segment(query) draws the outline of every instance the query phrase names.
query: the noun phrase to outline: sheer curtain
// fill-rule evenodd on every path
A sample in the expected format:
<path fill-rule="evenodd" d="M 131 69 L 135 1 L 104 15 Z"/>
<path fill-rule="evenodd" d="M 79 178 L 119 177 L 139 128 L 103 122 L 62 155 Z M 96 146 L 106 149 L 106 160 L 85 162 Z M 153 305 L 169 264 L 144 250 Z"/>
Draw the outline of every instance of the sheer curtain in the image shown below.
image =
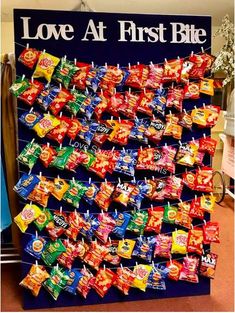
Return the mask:
<path fill-rule="evenodd" d="M 19 213 L 18 203 L 18 199 L 16 194 L 13 190 L 13 188 L 16 183 L 18 179 L 18 174 L 16 158 L 17 156 L 17 109 L 16 100 L 9 91 L 9 88 L 15 79 L 15 58 L 13 53 L 1 55 L 1 125 L 2 137 L 1 154 L 4 161 L 5 167 L 5 178 L 11 216 L 14 217 Z M 12 225 L 12 239 L 15 246 L 17 248 L 20 250 L 20 241 L 19 231 L 14 222 Z"/>

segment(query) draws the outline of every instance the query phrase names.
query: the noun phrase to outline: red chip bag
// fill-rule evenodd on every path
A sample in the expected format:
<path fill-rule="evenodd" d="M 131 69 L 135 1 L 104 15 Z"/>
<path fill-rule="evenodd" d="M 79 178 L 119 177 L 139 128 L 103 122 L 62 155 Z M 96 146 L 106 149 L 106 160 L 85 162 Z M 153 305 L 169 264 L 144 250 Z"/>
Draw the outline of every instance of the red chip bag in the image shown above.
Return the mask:
<path fill-rule="evenodd" d="M 180 273 L 182 269 L 183 265 L 177 261 L 175 260 L 171 260 L 173 261 L 168 261 L 167 264 L 167 268 L 169 269 L 168 278 L 172 280 L 177 281 L 179 280 Z"/>
<path fill-rule="evenodd" d="M 148 219 L 147 223 L 145 227 L 145 231 L 152 231 L 158 234 L 161 230 L 162 222 L 163 217 L 164 209 L 163 207 L 154 207 L 149 209 L 148 210 Z"/>
<path fill-rule="evenodd" d="M 27 89 L 22 93 L 18 96 L 18 100 L 19 99 L 23 101 L 27 104 L 31 106 L 32 106 L 35 101 L 43 89 L 44 87 L 44 85 L 40 82 L 36 80 L 33 80 L 29 82 L 30 85 L 28 89 Z"/>
<path fill-rule="evenodd" d="M 214 156 L 215 151 L 217 143 L 218 142 L 210 137 L 206 137 L 204 138 L 200 138 L 199 141 L 199 151 L 206 152 L 210 154 L 212 156 Z"/>
<path fill-rule="evenodd" d="M 98 150 L 96 153 L 95 157 L 96 157 L 95 161 L 93 162 L 89 168 L 89 171 L 93 172 L 97 175 L 102 178 L 105 178 L 107 172 L 109 167 L 109 163 L 110 157 L 109 151 L 105 150 Z"/>
<path fill-rule="evenodd" d="M 76 211 L 72 212 L 71 212 L 68 217 L 68 222 L 69 226 L 65 231 L 65 235 L 69 238 L 75 241 L 77 240 L 77 237 L 81 228 L 83 227 L 83 221 L 84 223 L 82 216 Z"/>
<path fill-rule="evenodd" d="M 170 199 L 181 199 L 181 195 L 183 190 L 183 182 L 181 178 L 175 176 L 171 176 L 167 178 L 166 191 L 166 197 Z"/>
<path fill-rule="evenodd" d="M 78 120 L 74 118 L 70 119 L 70 126 L 67 131 L 67 136 L 73 140 L 75 139 L 77 135 L 80 131 L 82 129 L 82 125 L 79 120 Z"/>
<path fill-rule="evenodd" d="M 136 88 L 144 88 L 146 85 L 147 80 L 148 76 L 149 70 L 147 66 L 143 64 L 138 64 L 136 65 L 130 66 L 128 70 L 129 74 L 129 75 L 125 83 L 125 85 Z"/>
<path fill-rule="evenodd" d="M 214 279 L 215 273 L 217 263 L 218 255 L 214 253 L 209 252 L 205 252 L 201 257 L 200 267 L 199 270 L 199 274 L 206 277 Z"/>
<path fill-rule="evenodd" d="M 156 64 L 151 63 L 149 66 L 149 71 L 147 80 L 146 84 L 146 88 L 158 89 L 161 85 L 163 76 L 163 66 Z"/>
<path fill-rule="evenodd" d="M 68 227 L 68 221 L 67 216 L 65 212 L 58 211 L 54 211 L 53 214 L 53 220 L 49 222 L 46 226 L 46 229 L 49 234 L 49 235 L 52 240 L 55 240 L 61 236 L 65 231 Z"/>
<path fill-rule="evenodd" d="M 122 82 L 123 78 L 123 70 L 115 66 L 107 66 L 105 75 L 103 76 L 100 82 L 99 87 L 104 90 L 106 90 L 111 94 L 113 93 L 115 86 L 116 86 Z"/>
<path fill-rule="evenodd" d="M 66 268 L 71 269 L 72 267 L 72 265 L 76 256 L 76 247 L 75 243 L 73 243 L 68 240 L 63 240 L 63 245 L 65 246 L 66 250 L 66 251 L 61 254 L 57 259 L 57 260 L 59 263 L 60 264 Z"/>
<path fill-rule="evenodd" d="M 115 188 L 113 184 L 109 182 L 102 182 L 100 186 L 100 190 L 97 194 L 94 200 L 99 207 L 105 211 L 107 211 L 110 204 L 111 204 L 112 200 L 111 196 Z"/>
<path fill-rule="evenodd" d="M 84 262 L 85 262 L 95 269 L 98 270 L 100 265 L 104 258 L 104 257 L 108 252 L 108 248 L 103 245 L 100 244 L 96 241 L 92 241 L 90 245 L 90 249 L 89 250 L 86 254 L 84 258 Z"/>
<path fill-rule="evenodd" d="M 114 286 L 118 288 L 119 290 L 123 292 L 124 295 L 128 295 L 129 290 L 135 278 L 135 274 L 127 267 L 121 267 L 117 268 L 117 273 L 116 271 L 117 278 L 114 282 Z"/>
<path fill-rule="evenodd" d="M 184 89 L 181 87 L 171 87 L 168 89 L 167 98 L 166 107 L 175 107 L 177 110 L 182 111 L 182 104 L 184 96 Z"/>
<path fill-rule="evenodd" d="M 54 99 L 51 103 L 49 107 L 49 109 L 52 113 L 52 114 L 56 116 L 63 108 L 65 106 L 68 101 L 73 99 L 73 95 L 67 90 L 64 88 L 62 88 Z"/>
<path fill-rule="evenodd" d="M 34 66 L 37 62 L 41 52 L 33 48 L 25 48 L 20 55 L 18 59 L 19 62 L 23 63 L 23 64 L 31 69 L 33 69 Z"/>
<path fill-rule="evenodd" d="M 197 82 L 189 82 L 188 84 L 184 86 L 184 99 L 199 99 L 200 97 L 200 84 Z"/>
<path fill-rule="evenodd" d="M 151 104 L 154 98 L 155 93 L 154 92 L 154 91 L 149 90 L 145 90 L 145 91 L 140 93 L 138 106 L 137 107 L 137 112 L 139 112 L 145 114 L 149 116 L 152 116 L 153 107 L 152 109 Z"/>
<path fill-rule="evenodd" d="M 202 55 L 198 54 L 191 54 L 190 58 L 189 56 L 189 61 L 193 62 L 194 64 L 194 65 L 191 70 L 189 74 L 191 79 L 192 78 L 200 79 L 204 78 L 205 70 L 206 72 L 207 63 L 205 59 L 204 59 Z"/>
<path fill-rule="evenodd" d="M 106 108 L 106 111 L 112 115 L 118 117 L 119 115 L 118 111 L 119 111 L 120 106 L 124 103 L 124 95 L 120 93 L 116 93 L 110 97 L 108 104 Z"/>
<path fill-rule="evenodd" d="M 79 69 L 73 76 L 71 80 L 71 84 L 76 86 L 79 89 L 84 90 L 86 87 L 86 79 L 88 74 L 91 67 L 91 64 L 81 63 L 82 62 L 77 62 L 76 65 Z"/>
<path fill-rule="evenodd" d="M 200 198 L 197 197 L 191 201 L 190 211 L 189 212 L 189 216 L 193 218 L 204 219 L 204 212 L 205 212 L 203 208 L 202 206 L 201 208 L 201 203 Z"/>
<path fill-rule="evenodd" d="M 195 184 L 196 178 L 196 174 L 192 172 L 186 172 L 182 174 L 183 183 L 188 187 L 193 190 L 195 190 Z"/>
<path fill-rule="evenodd" d="M 196 174 L 195 185 L 195 190 L 203 192 L 213 192 L 213 169 L 210 167 L 202 167 L 201 169 L 197 170 Z"/>
<path fill-rule="evenodd" d="M 218 222 L 210 222 L 210 221 L 203 225 L 203 243 L 205 244 L 216 243 L 220 243 L 219 234 L 219 226 Z"/>
<path fill-rule="evenodd" d="M 76 147 L 70 155 L 65 166 L 65 170 L 66 169 L 70 171 L 76 172 L 76 168 L 84 161 L 85 157 L 82 151 L 80 151 Z"/>
<path fill-rule="evenodd" d="M 41 148 L 42 148 L 41 153 L 39 157 L 39 158 L 45 167 L 48 167 L 50 164 L 55 158 L 57 154 L 56 150 L 48 144 L 46 145 L 42 145 Z"/>
<path fill-rule="evenodd" d="M 62 144 L 64 138 L 70 126 L 70 119 L 67 117 L 61 117 L 57 118 L 60 120 L 60 125 L 59 125 L 53 129 L 48 133 L 47 133 L 46 137 L 53 140 L 57 141 L 60 144 Z"/>
<path fill-rule="evenodd" d="M 125 183 L 121 183 L 121 182 L 117 184 L 115 189 L 112 195 L 112 200 L 117 203 L 119 203 L 125 206 L 127 206 L 128 202 L 129 202 L 130 196 L 135 187 L 132 184 L 124 182 Z"/>
<path fill-rule="evenodd" d="M 111 155 L 109 161 L 108 173 L 112 174 L 114 170 L 114 169 L 116 166 L 116 164 L 120 156 L 120 151 L 116 150 L 112 151 L 114 150 L 111 150 Z"/>
<path fill-rule="evenodd" d="M 135 93 L 126 91 L 125 93 L 125 97 L 123 102 L 119 107 L 118 112 L 131 119 L 134 119 L 136 116 L 137 106 L 138 108 L 139 95 Z"/>
<path fill-rule="evenodd" d="M 196 257 L 190 256 L 186 256 L 183 261 L 183 267 L 181 270 L 179 279 L 193 283 L 198 283 L 199 281 L 198 275 L 197 274 L 199 262 L 199 259 Z"/>
<path fill-rule="evenodd" d="M 174 59 L 172 60 L 166 60 L 164 64 L 163 82 L 169 82 L 173 81 L 180 82 L 181 76 L 182 67 L 183 63 L 183 59 Z"/>
<path fill-rule="evenodd" d="M 116 274 L 109 269 L 100 268 L 97 273 L 96 275 L 96 279 L 94 283 L 93 287 L 98 294 L 103 298 L 105 296 L 109 289 L 113 284 L 117 277 Z"/>
<path fill-rule="evenodd" d="M 187 246 L 187 252 L 190 253 L 196 253 L 200 255 L 201 255 L 203 251 L 203 232 L 202 228 L 196 227 L 192 228 L 194 229 L 189 230 Z"/>

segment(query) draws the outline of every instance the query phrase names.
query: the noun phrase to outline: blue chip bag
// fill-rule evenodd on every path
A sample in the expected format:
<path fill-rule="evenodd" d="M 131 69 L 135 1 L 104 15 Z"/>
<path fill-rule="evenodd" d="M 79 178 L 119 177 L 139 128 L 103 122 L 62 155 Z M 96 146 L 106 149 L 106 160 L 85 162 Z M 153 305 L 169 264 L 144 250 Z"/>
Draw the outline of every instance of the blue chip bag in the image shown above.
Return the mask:
<path fill-rule="evenodd" d="M 99 124 L 95 122 L 89 122 L 86 120 L 82 120 L 81 125 L 82 123 L 82 128 L 79 133 L 78 136 L 79 138 L 85 142 L 88 146 L 90 145 L 95 133 L 97 128 L 98 128 Z"/>
<path fill-rule="evenodd" d="M 66 286 L 65 285 L 64 290 L 72 294 L 76 295 L 77 286 L 80 280 L 83 276 L 79 271 L 75 269 L 70 269 L 72 270 L 66 270 L 65 273 L 69 278 L 67 281 Z"/>
<path fill-rule="evenodd" d="M 81 228 L 80 233 L 80 234 L 87 238 L 88 241 L 92 241 L 93 236 L 95 231 L 99 226 L 99 222 L 97 218 L 96 218 L 91 214 L 85 214 L 84 217 L 83 227 Z"/>
<path fill-rule="evenodd" d="M 155 91 L 155 95 L 150 105 L 150 106 L 153 110 L 153 114 L 156 114 L 161 116 L 165 116 L 166 104 L 167 98 L 167 94 L 166 89 L 158 89 Z"/>
<path fill-rule="evenodd" d="M 140 209 L 142 201 L 147 193 L 148 193 L 149 189 L 150 186 L 144 181 L 137 181 L 137 182 L 134 189 L 131 194 L 129 200 L 128 205 L 136 209 Z"/>
<path fill-rule="evenodd" d="M 137 151 L 129 150 L 122 150 L 120 154 L 119 158 L 116 164 L 114 171 L 117 172 L 133 177 L 135 173 L 135 167 L 137 155 L 138 154 Z"/>
<path fill-rule="evenodd" d="M 135 119 L 135 123 L 133 127 L 129 136 L 130 139 L 139 141 L 145 144 L 149 143 L 148 142 L 148 138 L 145 135 L 146 128 L 149 126 L 149 122 L 148 120 L 140 119 Z"/>
<path fill-rule="evenodd" d="M 99 188 L 93 183 L 84 183 L 84 184 L 87 188 L 87 190 L 83 196 L 83 198 L 88 204 L 92 205 L 96 195 L 97 195 L 97 194 L 99 190 Z"/>
<path fill-rule="evenodd" d="M 43 110 L 47 111 L 50 105 L 55 98 L 58 94 L 60 92 L 60 88 L 56 86 L 54 86 L 46 85 L 38 97 L 37 100 L 38 103 Z"/>
<path fill-rule="evenodd" d="M 132 253 L 132 256 L 136 256 L 148 262 L 151 262 L 152 260 L 153 251 L 155 243 L 155 237 L 144 237 L 140 236 L 142 237 L 136 239 L 136 243 L 134 249 Z"/>
<path fill-rule="evenodd" d="M 124 238 L 126 230 L 127 227 L 131 218 L 131 215 L 125 212 L 114 212 L 112 215 L 112 216 L 116 223 L 115 227 L 112 232 L 118 237 L 120 238 Z"/>
<path fill-rule="evenodd" d="M 107 70 L 106 67 L 102 66 L 97 67 L 91 68 L 87 76 L 86 83 L 86 85 L 92 88 L 94 92 L 96 92 L 99 86 L 99 84 L 101 80 L 105 74 Z"/>
<path fill-rule="evenodd" d="M 38 112 L 36 112 L 32 110 L 28 111 L 30 112 L 26 112 L 21 115 L 19 119 L 19 121 L 30 129 L 34 127 L 43 117 L 43 115 Z"/>
<path fill-rule="evenodd" d="M 26 200 L 35 187 L 40 181 L 40 180 L 37 176 L 32 174 L 28 174 L 24 173 L 21 177 L 17 183 L 13 188 L 14 191 L 20 196 L 24 199 Z"/>
<path fill-rule="evenodd" d="M 84 101 L 82 103 L 80 108 L 80 112 L 85 115 L 88 119 L 92 119 L 91 118 L 96 107 L 101 101 L 101 98 L 97 96 L 94 96 L 88 95 Z"/>
<path fill-rule="evenodd" d="M 43 251 L 47 242 L 46 241 L 43 237 L 39 236 L 32 235 L 31 238 L 31 239 L 27 244 L 24 250 L 31 255 L 37 259 L 40 259 Z"/>
<path fill-rule="evenodd" d="M 166 290 L 165 278 L 166 278 L 169 272 L 169 269 L 165 266 L 162 264 L 156 264 L 153 268 L 148 278 L 147 284 L 147 288 L 155 289 L 160 290 Z"/>

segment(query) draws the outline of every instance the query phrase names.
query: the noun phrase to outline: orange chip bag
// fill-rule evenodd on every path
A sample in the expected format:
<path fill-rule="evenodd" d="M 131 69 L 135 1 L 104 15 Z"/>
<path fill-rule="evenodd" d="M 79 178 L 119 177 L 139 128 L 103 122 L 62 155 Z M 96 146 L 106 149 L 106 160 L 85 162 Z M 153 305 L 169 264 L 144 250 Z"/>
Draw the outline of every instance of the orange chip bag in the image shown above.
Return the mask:
<path fill-rule="evenodd" d="M 35 297 L 38 296 L 40 290 L 43 282 L 50 277 L 43 265 L 37 265 L 33 264 L 31 267 L 29 272 L 25 278 L 20 282 L 20 286 L 30 290 Z"/>
<path fill-rule="evenodd" d="M 65 193 L 68 189 L 69 188 L 69 184 L 63 179 L 59 177 L 54 179 L 54 188 L 51 193 L 54 197 L 60 201 L 61 201 Z"/>
<path fill-rule="evenodd" d="M 197 226 L 189 231 L 188 236 L 187 250 L 190 254 L 190 252 L 199 254 L 200 255 L 202 254 L 203 250 L 203 230 Z"/>
<path fill-rule="evenodd" d="M 201 80 L 200 85 L 200 93 L 202 93 L 212 96 L 214 96 L 214 81 L 213 79 L 209 79 L 203 78 L 205 79 Z"/>
<path fill-rule="evenodd" d="M 173 260 L 168 262 L 167 263 L 167 268 L 169 269 L 168 278 L 172 280 L 178 281 L 179 279 L 180 272 L 183 266 L 182 265 L 182 264 L 175 260 Z"/>

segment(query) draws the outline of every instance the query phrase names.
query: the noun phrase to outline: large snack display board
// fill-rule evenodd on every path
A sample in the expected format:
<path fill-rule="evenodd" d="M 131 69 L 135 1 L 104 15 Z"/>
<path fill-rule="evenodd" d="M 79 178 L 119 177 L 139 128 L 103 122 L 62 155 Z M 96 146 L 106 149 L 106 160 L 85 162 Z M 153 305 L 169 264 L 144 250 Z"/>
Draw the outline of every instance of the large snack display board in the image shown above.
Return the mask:
<path fill-rule="evenodd" d="M 211 17 L 204 16 L 98 13 L 82 12 L 14 9 L 15 41 L 15 53 L 17 59 L 26 47 L 34 48 L 39 51 L 55 56 L 55 66 L 64 56 L 74 64 L 78 62 L 100 66 L 107 70 L 109 64 L 121 69 L 131 69 L 133 65 L 142 65 L 157 64 L 161 66 L 168 60 L 186 59 L 191 55 L 201 52 L 203 47 L 206 53 L 210 53 L 211 39 Z M 100 188 L 101 182 L 120 184 L 121 194 L 116 194 L 117 201 L 112 201 L 107 212 L 102 211 L 97 202 L 89 203 L 82 198 L 77 206 L 65 201 L 60 201 L 51 195 L 46 207 L 53 211 L 58 210 L 69 214 L 75 211 L 84 215 L 89 209 L 89 214 L 102 218 L 102 214 L 129 213 L 133 216 L 133 207 L 125 202 L 130 186 L 133 182 L 180 177 L 187 171 L 197 171 L 197 166 L 188 167 L 181 164 L 176 164 L 174 174 L 163 166 L 149 170 L 135 170 L 137 160 L 134 164 L 135 171 L 126 175 L 125 171 L 113 171 L 102 178 L 92 171 L 88 171 L 88 166 L 79 166 L 75 171 L 61 170 L 56 167 L 46 167 L 38 160 L 31 170 L 31 174 L 40 175 L 52 181 L 59 176 L 67 181 L 82 182 L 84 186 L 92 182 Z M 68 306 L 78 306 L 92 304 L 199 295 L 210 293 L 210 281 L 207 277 L 199 276 L 199 282 L 194 283 L 183 280 L 176 281 L 166 278 L 163 290 L 148 288 L 144 291 L 137 288 L 130 288 L 128 295 L 124 294 L 110 282 L 112 286 L 102 288 L 102 270 L 99 287 L 91 289 L 86 298 L 63 290 L 57 300 L 53 299 L 46 288 L 42 287 L 36 298 L 27 289 L 23 290 L 24 309 L 35 309 Z M 116 141 L 106 140 L 101 149 L 112 151 L 113 147 L 121 153 L 129 152 L 120 167 L 130 169 L 125 163 L 133 156 L 136 160 L 140 149 L 170 147 L 179 148 L 182 144 L 210 136 L 210 128 L 201 128 L 194 124 L 191 129 L 184 128 L 179 142 L 177 135 L 164 136 L 157 142 L 152 141 L 150 133 L 148 141 L 129 140 L 125 146 L 120 145 L 121 136 Z M 41 147 L 49 142 L 52 147 L 62 148 L 68 146 L 96 154 L 100 141 L 90 143 L 78 136 L 72 139 L 65 135 L 62 145 L 45 137 L 38 135 L 19 121 L 18 126 L 18 140 L 20 153 L 33 139 Z M 201 196 L 202 192 L 193 190 L 184 185 L 180 199 L 165 197 L 160 201 L 157 197 L 153 200 L 145 196 L 137 212 L 147 212 L 147 208 L 156 207 L 177 206 L 180 201 L 192 203 L 196 195 Z M 45 228 L 39 231 L 33 222 L 22 235 L 22 278 L 26 276 L 36 259 L 24 250 L 33 235 L 42 236 L 46 241 L 50 239 Z M 210 103 L 210 97 L 203 92 L 197 99 L 184 99 L 180 110 L 173 106 L 164 109 L 164 115 L 182 112 L 191 112 L 196 108 L 203 108 Z M 165 266 L 170 259 L 154 256 L 150 262 L 133 256 L 121 259 L 122 266 L 133 270 L 136 264 L 161 264 Z M 134 71 L 132 83 L 120 85 L 111 91 L 122 96 L 127 92 L 139 94 L 149 89 L 139 86 L 133 83 Z M 110 241 L 129 239 L 134 241 L 139 240 L 139 233 L 132 231 L 138 222 L 131 225 L 123 238 L 117 237 L 114 232 L 109 233 Z M 160 232 L 170 234 L 176 229 L 188 232 L 190 229 L 163 220 Z M 20 62 L 16 63 L 17 77 L 25 76 L 30 79 L 34 71 Z M 72 268 L 81 271 L 85 266 L 96 276 L 97 270 L 84 263 L 82 258 L 75 257 Z M 93 95 L 101 92 L 99 86 L 101 79 L 96 73 L 97 81 L 92 80 L 90 88 L 81 91 Z M 167 79 L 159 88 L 169 92 L 171 87 L 188 85 L 179 80 L 173 83 Z M 107 272 L 109 267 L 114 274 L 121 263 L 116 265 L 104 261 L 97 267 Z M 25 102 L 18 99 L 18 118 L 31 109 Z M 109 120 L 113 114 L 106 111 L 100 119 L 91 114 L 92 123 Z M 121 121 L 137 122 L 129 111 L 129 119 L 126 115 L 127 106 L 122 109 Z M 191 224 L 201 226 L 209 220 L 209 215 L 206 211 L 203 220 L 193 219 Z M 157 234 L 151 231 L 142 233 L 148 245 L 152 244 L 145 238 L 154 238 Z M 19 166 L 19 177 L 30 171 L 20 161 Z M 154 117 L 146 115 L 144 111 L 138 114 L 138 119 L 143 118 L 147 123 Z M 186 254 L 176 253 L 171 257 L 182 262 Z M 203 160 L 203 167 L 210 165 L 210 157 L 207 153 Z M 20 198 L 20 212 L 29 201 Z M 34 111 L 45 113 L 37 103 L 33 104 Z M 40 72 L 38 80 L 45 84 L 49 74 L 40 78 Z M 49 274 L 57 262 L 45 267 Z M 96 291 L 104 292 L 105 288 L 109 289 L 103 298 Z M 63 116 L 71 117 L 71 112 L 63 110 Z M 52 78 L 51 84 L 61 88 Z M 88 128 L 87 136 L 91 136 L 92 128 Z M 93 237 L 92 241 L 96 244 L 101 242 Z M 71 90 L 73 86 L 66 88 L 62 82 L 62 88 Z M 83 237 L 79 233 L 77 237 L 81 242 Z M 108 275 L 103 278 L 103 282 L 110 279 Z M 90 241 L 85 237 L 85 242 L 90 246 Z M 120 117 L 114 117 L 114 121 L 120 121 Z M 83 116 L 78 114 L 78 120 L 82 120 Z M 102 226 L 107 230 L 108 222 Z M 38 264 L 45 265 L 40 258 Z M 91 123 L 88 117 L 84 123 Z M 59 239 L 63 240 L 67 237 L 62 235 Z M 209 249 L 209 245 L 204 245 L 204 249 Z M 107 132 L 113 131 L 107 127 Z M 198 81 L 193 78 L 190 82 Z M 155 118 L 159 118 L 157 112 Z"/>

